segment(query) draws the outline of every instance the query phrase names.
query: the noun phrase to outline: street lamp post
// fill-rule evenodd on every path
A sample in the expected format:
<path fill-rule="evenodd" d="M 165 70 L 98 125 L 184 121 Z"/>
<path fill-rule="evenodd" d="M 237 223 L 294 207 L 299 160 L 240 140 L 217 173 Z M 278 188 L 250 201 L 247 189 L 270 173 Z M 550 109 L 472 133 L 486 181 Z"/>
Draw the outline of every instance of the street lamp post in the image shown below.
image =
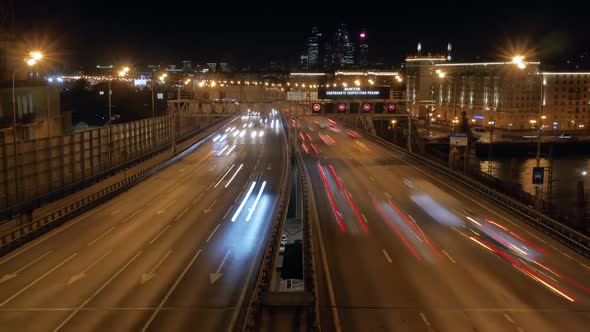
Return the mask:
<path fill-rule="evenodd" d="M 18 171 L 18 164 L 20 153 L 17 153 L 17 138 L 19 143 L 21 142 L 17 133 L 16 114 L 16 98 L 15 79 L 17 70 L 15 68 L 12 73 L 12 102 L 13 124 L 13 143 L 14 163 L 13 167 L 14 171 L 15 195 L 17 202 L 20 196 L 19 190 Z M 29 53 L 30 58 L 25 58 L 25 63 L 30 67 L 35 65 L 43 58 L 43 54 L 38 51 L 33 51 Z"/>

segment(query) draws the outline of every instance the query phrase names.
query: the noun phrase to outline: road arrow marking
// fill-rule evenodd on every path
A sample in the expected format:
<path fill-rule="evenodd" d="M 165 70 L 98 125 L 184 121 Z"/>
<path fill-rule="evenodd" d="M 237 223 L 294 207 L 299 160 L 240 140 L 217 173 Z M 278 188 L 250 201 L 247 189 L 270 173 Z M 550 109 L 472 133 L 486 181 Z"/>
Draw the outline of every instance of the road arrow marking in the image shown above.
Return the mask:
<path fill-rule="evenodd" d="M 186 208 L 173 220 L 175 221 L 179 220 L 188 210 L 188 208 Z"/>
<path fill-rule="evenodd" d="M 155 276 L 155 272 L 169 255 L 171 254 L 172 250 L 169 250 L 157 263 L 148 273 L 144 273 L 141 278 L 140 285 L 142 285 L 153 278 Z"/>
<path fill-rule="evenodd" d="M 112 249 L 106 253 L 98 259 L 91 264 L 85 269 L 81 272 L 72 276 L 69 280 L 67 284 L 68 285 L 69 285 L 87 276 L 87 272 L 93 267 L 97 264 L 108 255 L 112 252 Z"/>
<path fill-rule="evenodd" d="M 224 265 L 231 251 L 232 250 L 228 250 L 228 252 L 226 253 L 219 266 L 215 273 L 210 273 L 210 283 L 211 285 L 217 281 L 218 279 L 222 277 L 223 273 L 220 273 L 220 272 Z"/>
<path fill-rule="evenodd" d="M 176 202 L 176 200 L 171 201 L 165 208 L 164 206 L 164 209 L 158 211 L 157 214 L 160 215 L 166 211 L 170 206 Z"/>
<path fill-rule="evenodd" d="M 0 284 L 1 284 L 18 276 L 18 274 L 43 258 L 53 252 L 49 251 L 32 261 L 27 264 L 14 272 L 9 274 L 5 274 L 0 280 Z"/>
<path fill-rule="evenodd" d="M 211 210 L 213 206 L 216 202 L 216 200 L 214 200 L 210 205 L 209 207 L 204 210 L 203 211 L 204 214 L 208 214 Z"/>
<path fill-rule="evenodd" d="M 214 171 L 217 165 L 215 164 L 214 163 L 213 167 L 209 168 L 209 170 L 210 172 Z"/>

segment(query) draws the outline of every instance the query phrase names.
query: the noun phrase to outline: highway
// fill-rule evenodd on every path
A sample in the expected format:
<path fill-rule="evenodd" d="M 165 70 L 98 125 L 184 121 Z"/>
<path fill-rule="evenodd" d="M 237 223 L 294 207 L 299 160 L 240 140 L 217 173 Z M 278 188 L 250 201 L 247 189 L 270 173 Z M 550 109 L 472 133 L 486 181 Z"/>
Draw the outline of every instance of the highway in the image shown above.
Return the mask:
<path fill-rule="evenodd" d="M 314 241 L 318 272 L 320 316 L 323 331 L 586 331 L 590 325 L 590 262 L 546 235 L 527 225 L 473 192 L 442 177 L 398 152 L 392 151 L 324 117 L 308 116 L 289 124 L 297 128 L 298 145 L 310 175 L 317 211 Z"/>
<path fill-rule="evenodd" d="M 279 197 L 281 177 L 286 166 L 282 126 L 276 114 L 251 114 L 236 119 L 211 135 L 189 155 L 110 201 L 76 218 L 0 259 L 0 331 L 224 331 L 233 329 L 248 303 L 248 296 L 255 281 L 265 238 Z"/>

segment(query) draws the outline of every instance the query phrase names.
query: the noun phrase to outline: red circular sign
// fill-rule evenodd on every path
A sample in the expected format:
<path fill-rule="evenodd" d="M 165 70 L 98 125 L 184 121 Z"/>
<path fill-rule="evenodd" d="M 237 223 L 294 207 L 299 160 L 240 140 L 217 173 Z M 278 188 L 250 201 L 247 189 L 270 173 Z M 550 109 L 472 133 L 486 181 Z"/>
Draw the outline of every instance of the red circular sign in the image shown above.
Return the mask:
<path fill-rule="evenodd" d="M 370 112 L 371 110 L 371 104 L 367 103 L 364 103 L 362 106 L 363 111 L 366 112 Z"/>
<path fill-rule="evenodd" d="M 346 108 L 346 104 L 342 103 L 339 103 L 337 107 L 339 112 L 345 112 L 347 107 Z"/>
<path fill-rule="evenodd" d="M 391 112 L 395 112 L 397 107 L 395 103 L 389 103 L 388 106 L 388 111 Z"/>
<path fill-rule="evenodd" d="M 313 111 L 316 112 L 320 112 L 321 108 L 321 105 L 318 103 L 314 103 L 312 107 Z"/>

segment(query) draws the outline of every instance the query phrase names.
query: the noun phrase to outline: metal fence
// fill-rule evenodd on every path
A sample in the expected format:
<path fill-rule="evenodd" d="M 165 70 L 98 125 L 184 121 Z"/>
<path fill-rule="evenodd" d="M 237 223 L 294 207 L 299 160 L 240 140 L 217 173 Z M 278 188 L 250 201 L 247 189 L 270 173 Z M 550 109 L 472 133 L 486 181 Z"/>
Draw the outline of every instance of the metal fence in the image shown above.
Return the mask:
<path fill-rule="evenodd" d="M 61 136 L 10 143 L 0 142 L 0 210 L 7 209 L 68 186 L 82 182 L 121 164 L 132 161 L 155 151 L 170 143 L 174 132 L 174 137 L 180 137 L 206 124 L 211 119 L 179 115 L 173 117 L 165 116 L 114 125 Z"/>

